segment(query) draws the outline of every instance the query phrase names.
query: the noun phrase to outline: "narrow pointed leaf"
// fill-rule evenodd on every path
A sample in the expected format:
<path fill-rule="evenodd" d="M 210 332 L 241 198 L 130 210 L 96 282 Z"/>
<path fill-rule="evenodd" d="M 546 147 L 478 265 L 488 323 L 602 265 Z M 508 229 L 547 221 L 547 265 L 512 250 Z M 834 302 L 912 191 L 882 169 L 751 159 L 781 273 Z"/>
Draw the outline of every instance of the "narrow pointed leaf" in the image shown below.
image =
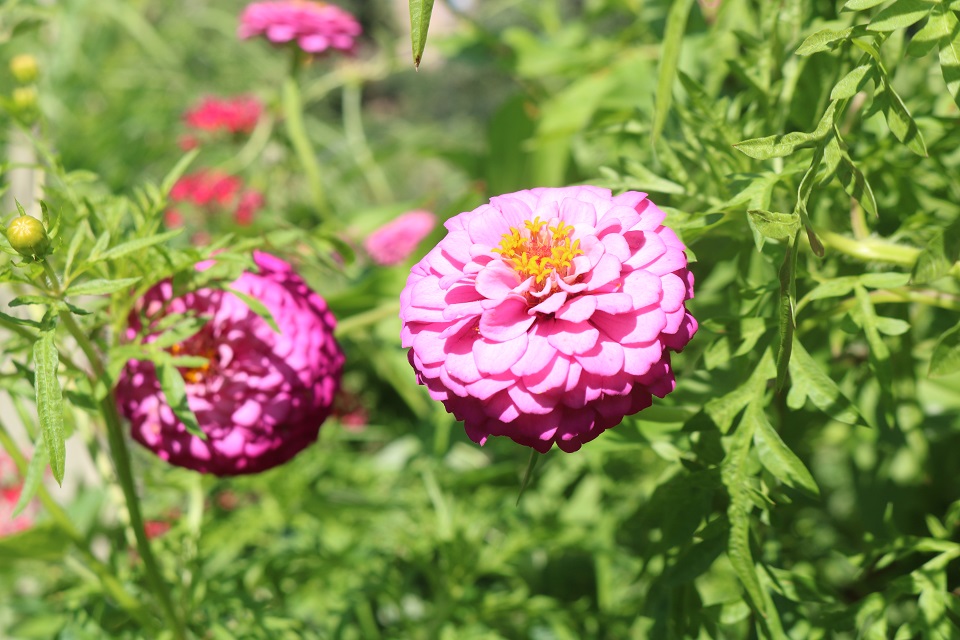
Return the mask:
<path fill-rule="evenodd" d="M 943 335 L 934 349 L 929 368 L 929 377 L 936 377 L 953 374 L 960 372 L 960 323 Z"/>
<path fill-rule="evenodd" d="M 192 410 L 189 406 L 184 380 L 179 370 L 171 363 L 155 361 L 159 381 L 166 400 L 176 416 L 185 427 L 188 432 L 206 441 L 206 434 L 202 431 Z"/>
<path fill-rule="evenodd" d="M 942 73 L 948 89 L 956 104 L 960 107 L 960 22 L 952 11 L 948 11 L 942 4 L 938 8 L 938 14 L 942 16 L 944 27 L 939 40 L 939 59 Z"/>
<path fill-rule="evenodd" d="M 92 280 L 73 285 L 66 290 L 66 295 L 97 295 L 108 294 L 127 289 L 141 280 L 140 276 L 132 278 L 125 278 L 113 280 L 101 279 Z"/>
<path fill-rule="evenodd" d="M 64 414 L 61 389 L 57 373 L 59 358 L 54 339 L 54 330 L 41 331 L 33 348 L 35 372 L 36 401 L 40 426 L 50 462 L 52 472 L 58 484 L 62 484 L 65 467 L 65 445 Z"/>
<path fill-rule="evenodd" d="M 676 0 L 671 5 L 667 18 L 664 38 L 659 67 L 657 90 L 655 102 L 654 117 L 651 134 L 652 144 L 656 144 L 663 130 L 673 99 L 673 86 L 676 75 L 683 38 L 694 0 Z"/>
<path fill-rule="evenodd" d="M 749 417 L 756 421 L 754 429 L 754 441 L 759 459 L 765 468 L 774 476 L 789 486 L 805 490 L 814 495 L 819 495 L 819 489 L 814 479 L 804 464 L 783 441 L 778 433 L 772 426 L 762 410 L 752 411 L 748 408 L 745 418 Z"/>
<path fill-rule="evenodd" d="M 831 92 L 830 99 L 835 100 L 850 98 L 860 91 L 873 76 L 874 65 L 868 63 L 855 68 L 840 80 L 833 88 Z"/>
<path fill-rule="evenodd" d="M 424 51 L 434 3 L 434 0 L 409 0 L 409 7 L 411 27 L 411 37 L 413 58 L 415 67 L 419 67 Z"/>
<path fill-rule="evenodd" d="M 869 31 L 887 32 L 905 28 L 919 21 L 929 14 L 933 6 L 928 0 L 897 0 L 893 4 L 879 12 L 868 25 Z"/>
<path fill-rule="evenodd" d="M 267 307 L 261 302 L 255 298 L 247 294 L 228 287 L 225 290 L 238 298 L 248 306 L 251 311 L 266 321 L 268 325 L 272 328 L 274 332 L 279 334 L 280 330 L 273 316 Z"/>
<path fill-rule="evenodd" d="M 43 441 L 42 431 L 35 446 L 33 455 L 28 464 L 24 477 L 20 495 L 12 513 L 12 517 L 18 516 L 26 507 L 35 496 L 42 483 L 44 472 L 49 460 L 49 456 Z"/>
<path fill-rule="evenodd" d="M 110 260 L 119 258 L 124 256 L 164 242 L 182 233 L 182 228 L 169 231 L 144 238 L 141 238 L 122 243 L 104 252 L 97 257 L 96 261 Z"/>
<path fill-rule="evenodd" d="M 794 410 L 802 408 L 808 398 L 817 408 L 838 421 L 854 425 L 861 423 L 860 414 L 857 408 L 842 392 L 839 387 L 809 354 L 799 340 L 795 338 L 792 357 L 790 363 L 791 388 L 787 398 L 787 406 Z"/>

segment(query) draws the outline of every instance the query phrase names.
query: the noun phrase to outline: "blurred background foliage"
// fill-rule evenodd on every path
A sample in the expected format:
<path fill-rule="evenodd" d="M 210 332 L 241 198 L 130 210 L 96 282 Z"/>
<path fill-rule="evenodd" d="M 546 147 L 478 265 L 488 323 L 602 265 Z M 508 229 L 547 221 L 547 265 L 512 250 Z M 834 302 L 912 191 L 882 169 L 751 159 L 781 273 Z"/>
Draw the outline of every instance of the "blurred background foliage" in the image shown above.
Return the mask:
<path fill-rule="evenodd" d="M 337 313 L 348 360 L 341 417 L 362 408 L 366 424 L 330 419 L 317 444 L 288 464 L 256 477 L 218 480 L 171 468 L 139 449 L 134 457 L 163 569 L 192 631 L 203 638 L 960 638 L 960 487 L 955 454 L 960 449 L 957 262 L 960 203 L 957 2 L 784 0 L 554 0 L 439 3 L 421 71 L 410 64 L 405 7 L 383 0 L 340 2 L 364 21 L 365 35 L 354 59 L 316 59 L 300 77 L 310 134 L 335 216 L 321 221 L 284 128 L 278 91 L 290 60 L 264 43 L 234 37 L 242 1 L 64 0 L 55 4 L 9 0 L 0 7 L 0 63 L 22 52 L 37 56 L 43 132 L 68 171 L 92 173 L 83 189 L 106 198 L 163 177 L 180 158 L 181 113 L 203 95 L 254 94 L 268 110 L 250 139 L 204 147 L 195 163 L 237 174 L 266 195 L 266 205 L 249 228 L 222 219 L 205 221 L 216 238 L 228 231 L 291 258 Z M 397 339 L 396 300 L 409 266 L 376 268 L 348 249 L 377 225 L 412 207 L 430 208 L 445 219 L 506 191 L 583 182 L 649 192 L 688 245 L 698 286 L 691 308 L 702 329 L 676 360 L 678 390 L 574 454 L 545 455 L 518 501 L 528 451 L 499 440 L 480 448 L 418 387 Z M 141 638 L 138 624 L 103 594 L 49 520 L 0 542 L 0 636 L 13 638 Z M 144 577 L 124 530 L 115 487 L 96 479 L 82 486 L 66 508 L 82 535 L 135 593 Z M 86 424 L 83 407 L 73 407 L 71 421 Z M 0 76 L 0 93 L 11 95 L 13 82 Z M 4 390 L 30 397 L 11 382 Z"/>

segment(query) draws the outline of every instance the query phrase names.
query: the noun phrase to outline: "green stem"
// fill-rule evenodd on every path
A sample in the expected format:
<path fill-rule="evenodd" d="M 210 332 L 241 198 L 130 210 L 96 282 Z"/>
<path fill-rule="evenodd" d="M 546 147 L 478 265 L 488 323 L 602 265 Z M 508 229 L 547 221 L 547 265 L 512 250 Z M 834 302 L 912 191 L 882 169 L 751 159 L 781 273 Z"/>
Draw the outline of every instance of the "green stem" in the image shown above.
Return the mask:
<path fill-rule="evenodd" d="M 361 170 L 376 200 L 381 204 L 393 201 L 393 193 L 383 172 L 376 162 L 368 144 L 363 127 L 362 118 L 362 97 L 361 84 L 359 80 L 350 80 L 344 86 L 342 96 L 342 105 L 344 132 L 358 166 Z"/>
<path fill-rule="evenodd" d="M 104 589 L 116 602 L 124 610 L 140 623 L 152 629 L 156 627 L 156 622 L 147 612 L 143 604 L 127 591 L 109 568 L 94 556 L 88 547 L 85 538 L 74 526 L 68 515 L 41 483 L 37 494 L 44 507 L 54 522 L 69 539 L 81 557 L 86 568 L 96 575 Z M 4 425 L 0 422 L 0 444 L 7 452 L 16 465 L 22 477 L 26 474 L 28 462 L 15 443 Z"/>
<path fill-rule="evenodd" d="M 168 587 L 163 578 L 147 537 L 131 467 L 130 453 L 124 438 L 121 420 L 117 409 L 114 391 L 104 368 L 100 357 L 89 338 L 69 312 L 63 310 L 60 314 L 61 320 L 89 361 L 95 379 L 105 386 L 107 391 L 100 403 L 100 410 L 106 423 L 108 442 L 120 485 L 124 495 L 139 553 L 143 561 L 149 584 L 160 604 L 163 616 L 175 638 L 181 640 L 186 638 L 185 629 L 174 608 Z M 43 266 L 51 285 L 59 296 L 60 290 L 59 281 L 49 262 L 44 262 Z"/>
<path fill-rule="evenodd" d="M 387 318 L 399 315 L 399 302 L 389 302 L 381 306 L 349 317 L 339 322 L 335 330 L 335 337 L 342 338 L 357 330 L 377 323 Z"/>
<path fill-rule="evenodd" d="M 321 170 L 315 153 L 306 132 L 303 115 L 302 103 L 296 78 L 292 75 L 284 81 L 282 92 L 282 102 L 288 135 L 307 178 L 314 203 L 321 217 L 325 219 L 329 218 L 330 214 L 329 204 L 326 197 L 321 177 Z"/>
<path fill-rule="evenodd" d="M 856 240 L 830 231 L 826 231 L 821 234 L 821 239 L 826 247 L 831 248 L 856 259 L 869 262 L 881 262 L 899 265 L 905 267 L 913 267 L 921 252 L 920 249 L 901 245 L 874 238 Z"/>

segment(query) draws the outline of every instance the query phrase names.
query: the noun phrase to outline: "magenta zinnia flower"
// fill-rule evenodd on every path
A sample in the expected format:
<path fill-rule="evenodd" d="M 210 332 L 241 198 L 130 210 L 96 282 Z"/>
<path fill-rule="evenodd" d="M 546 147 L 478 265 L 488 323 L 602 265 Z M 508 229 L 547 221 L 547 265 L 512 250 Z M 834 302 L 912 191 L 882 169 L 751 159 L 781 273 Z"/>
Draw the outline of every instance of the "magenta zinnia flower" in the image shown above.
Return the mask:
<path fill-rule="evenodd" d="M 398 264 L 410 256 L 423 239 L 427 237 L 436 225 L 436 216 L 428 211 L 417 210 L 406 213 L 377 229 L 364 242 L 364 248 L 375 263 L 386 266 Z"/>
<path fill-rule="evenodd" d="M 355 39 L 363 32 L 359 22 L 348 12 L 332 4 L 302 0 L 280 0 L 253 3 L 248 5 L 241 15 L 238 36 L 243 39 L 262 35 L 275 44 L 284 44 L 295 40 L 298 46 L 307 53 L 319 54 L 330 49 L 352 52 L 355 46 Z"/>
<path fill-rule="evenodd" d="M 489 204 L 447 220 L 448 235 L 413 268 L 401 296 L 402 343 L 422 385 L 464 424 L 469 437 L 482 445 L 490 435 L 502 435 L 545 453 L 555 442 L 563 451 L 572 451 L 652 403 L 652 394 L 662 398 L 675 387 L 668 350 L 681 351 L 697 330 L 697 321 L 686 311 L 685 301 L 693 297 L 693 276 L 687 269 L 686 249 L 672 230 L 662 225 L 665 215 L 643 193 L 629 192 L 613 197 L 608 189 L 581 187 L 532 189 L 493 198 Z"/>
<path fill-rule="evenodd" d="M 173 299 L 171 281 L 162 282 L 146 293 L 131 316 L 127 337 L 132 340 L 142 329 L 141 313 L 147 322 L 145 343 L 158 338 L 153 328 L 171 314 L 193 313 L 210 319 L 197 334 L 167 349 L 172 354 L 208 357 L 209 363 L 201 367 L 181 370 L 186 384 L 187 400 L 207 440 L 189 434 L 169 406 L 158 381 L 154 365 L 148 361 L 129 361 L 117 385 L 117 397 L 122 413 L 130 420 L 133 438 L 172 464 L 219 475 L 253 474 L 284 463 L 315 440 L 322 422 L 330 413 L 345 359 L 333 335 L 335 321 L 324 300 L 309 288 L 285 261 L 258 251 L 253 256 L 260 273 L 243 273 L 229 288 L 259 300 L 270 311 L 281 332 L 277 333 L 238 297 L 220 289 L 202 289 Z M 211 263 L 200 263 L 198 270 L 208 268 Z"/>

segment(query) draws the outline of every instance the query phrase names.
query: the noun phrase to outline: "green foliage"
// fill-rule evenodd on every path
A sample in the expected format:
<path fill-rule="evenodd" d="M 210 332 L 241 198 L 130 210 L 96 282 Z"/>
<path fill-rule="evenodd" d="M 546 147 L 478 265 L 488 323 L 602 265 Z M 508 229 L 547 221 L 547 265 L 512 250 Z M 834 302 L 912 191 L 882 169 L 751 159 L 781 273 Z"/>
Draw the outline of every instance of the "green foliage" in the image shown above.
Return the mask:
<path fill-rule="evenodd" d="M 0 637 L 154 637 L 183 623 L 189 638 L 951 638 L 960 634 L 960 484 L 954 455 L 960 443 L 960 118 L 959 5 L 955 0 L 725 1 L 653 0 L 409 2 L 414 60 L 419 65 L 431 26 L 428 54 L 418 73 L 398 51 L 410 25 L 383 2 L 343 3 L 362 17 L 367 34 L 355 59 L 317 58 L 311 64 L 260 42 L 234 39 L 239 2 L 70 2 L 53 5 L 17 2 L 0 6 L 2 59 L 27 50 L 38 57 L 41 118 L 32 126 L 12 111 L 2 119 L 4 143 L 31 151 L 44 180 L 42 198 L 23 207 L 42 220 L 52 251 L 43 262 L 20 255 L 1 237 L 2 346 L 0 435 L 19 421 L 33 446 L 17 511 L 46 496 L 44 470 L 80 489 L 60 512 L 52 500 L 33 529 L 0 539 Z M 700 333 L 672 362 L 678 389 L 573 454 L 537 456 L 499 439 L 479 449 L 416 382 L 398 341 L 397 298 L 410 264 L 376 268 L 363 253 L 362 237 L 405 210 L 427 207 L 444 219 L 508 190 L 579 183 L 648 191 L 690 251 Z M 155 363 L 168 401 L 190 431 L 200 431 L 186 400 L 184 375 L 208 360 L 173 352 L 210 319 L 179 313 L 136 333 L 127 326 L 140 295 L 164 279 L 178 292 L 209 286 L 228 290 L 256 247 L 288 258 L 331 306 L 348 360 L 341 403 L 315 445 L 281 468 L 251 478 L 215 479 L 172 468 L 136 447 L 128 483 L 108 426 L 113 384 L 130 358 Z M 212 214 L 188 229 L 166 229 L 169 192 L 184 172 L 216 166 L 265 192 L 268 204 L 248 228 Z M 184 155 L 175 143 L 183 110 L 200 95 L 252 92 L 265 102 L 264 116 L 249 137 L 211 143 Z M 139 489 L 144 518 L 171 526 L 152 542 L 153 571 L 125 525 L 141 518 L 118 495 Z M 81 456 L 100 468 L 87 485 L 70 479 Z M 275 324 L 261 301 L 247 296 L 250 309 Z M 351 427 L 351 410 L 368 412 L 364 428 Z M 155 583 L 169 589 L 171 616 Z M 16 161 L 0 166 L 11 183 Z M 20 212 L 5 204 L 3 223 Z"/>

